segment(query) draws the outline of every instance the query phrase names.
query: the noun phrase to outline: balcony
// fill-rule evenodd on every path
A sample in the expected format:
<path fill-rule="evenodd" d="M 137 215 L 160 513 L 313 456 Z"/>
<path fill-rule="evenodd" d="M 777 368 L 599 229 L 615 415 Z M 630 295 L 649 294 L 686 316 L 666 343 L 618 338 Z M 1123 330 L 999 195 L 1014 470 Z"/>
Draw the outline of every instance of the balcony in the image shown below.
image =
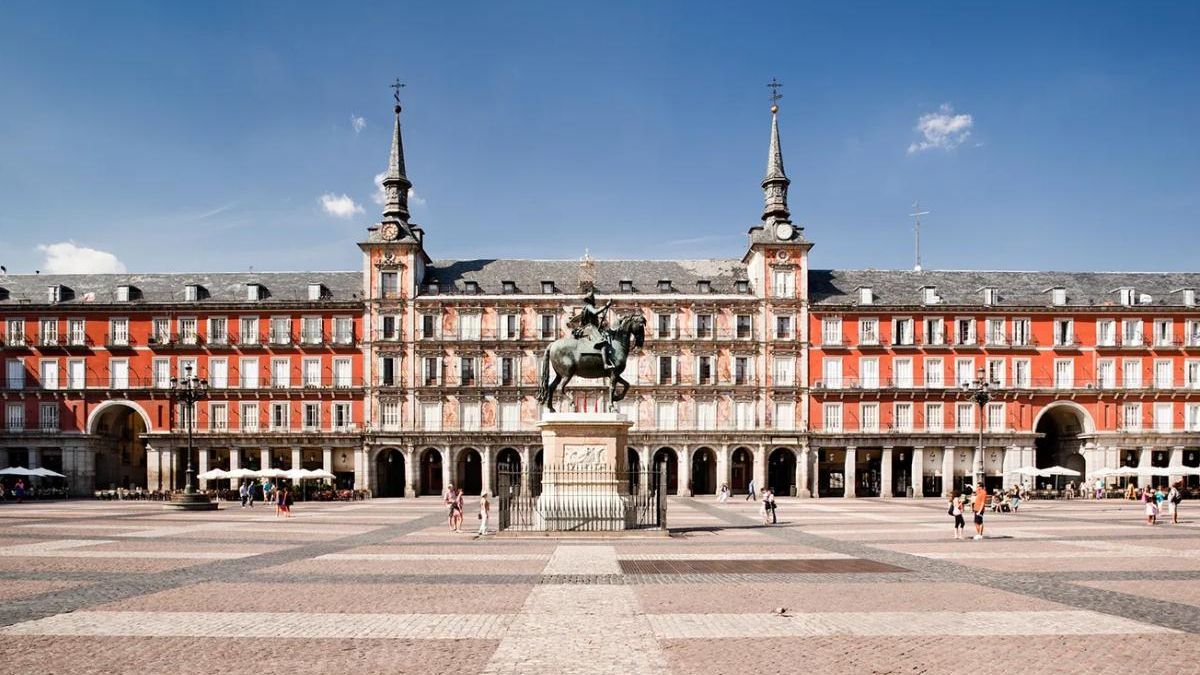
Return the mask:
<path fill-rule="evenodd" d="M 289 331 L 279 331 L 271 330 L 268 337 L 268 342 L 270 346 L 282 347 L 286 347 L 294 346 L 295 342 L 295 336 Z"/>
<path fill-rule="evenodd" d="M 851 344 L 848 338 L 842 337 L 834 339 L 827 339 L 823 337 L 819 347 L 825 350 L 835 350 L 850 349 Z"/>
<path fill-rule="evenodd" d="M 34 345 L 34 340 L 26 336 L 17 336 L 10 338 L 6 336 L 0 338 L 0 349 L 8 351 L 23 351 L 28 349 Z"/>
<path fill-rule="evenodd" d="M 110 351 L 117 351 L 130 350 L 136 348 L 137 342 L 132 337 L 126 334 L 110 334 L 105 335 L 105 347 Z"/>

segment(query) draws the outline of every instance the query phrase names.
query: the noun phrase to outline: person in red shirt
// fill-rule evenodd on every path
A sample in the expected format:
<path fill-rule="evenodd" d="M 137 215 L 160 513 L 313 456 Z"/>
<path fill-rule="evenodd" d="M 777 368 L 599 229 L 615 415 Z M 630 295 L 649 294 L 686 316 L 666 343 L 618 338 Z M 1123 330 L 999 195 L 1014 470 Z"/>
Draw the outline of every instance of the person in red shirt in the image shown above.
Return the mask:
<path fill-rule="evenodd" d="M 983 522 L 988 496 L 985 486 L 979 483 L 975 488 L 974 498 L 972 503 L 972 507 L 974 514 L 974 522 L 976 533 L 973 539 L 978 540 L 983 539 L 984 526 Z"/>

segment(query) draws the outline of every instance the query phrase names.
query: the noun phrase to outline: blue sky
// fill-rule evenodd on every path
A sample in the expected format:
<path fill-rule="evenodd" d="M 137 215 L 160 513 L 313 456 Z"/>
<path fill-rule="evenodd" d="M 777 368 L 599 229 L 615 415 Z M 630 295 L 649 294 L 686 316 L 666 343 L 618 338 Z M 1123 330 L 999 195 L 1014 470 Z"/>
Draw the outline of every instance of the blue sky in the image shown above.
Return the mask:
<path fill-rule="evenodd" d="M 735 3 L 725 2 L 336 3 L 12 2 L 0 5 L 0 262 L 13 272 L 122 265 L 131 271 L 355 269 L 361 264 L 355 243 L 378 214 L 372 177 L 386 167 L 393 77 L 404 79 L 406 163 L 416 191 L 413 209 L 433 257 L 578 258 L 587 247 L 595 257 L 740 257 L 747 228 L 758 221 L 769 128 L 767 83 L 773 75 L 785 84 L 780 120 L 793 216 L 815 243 L 813 267 L 904 268 L 913 264 L 910 206 L 917 199 L 932 212 L 922 224 L 926 268 L 1196 270 L 1200 226 L 1200 39 L 1200 3 L 1008 2 Z M 322 208 L 322 195 L 345 196 L 363 210 L 341 217 Z"/>

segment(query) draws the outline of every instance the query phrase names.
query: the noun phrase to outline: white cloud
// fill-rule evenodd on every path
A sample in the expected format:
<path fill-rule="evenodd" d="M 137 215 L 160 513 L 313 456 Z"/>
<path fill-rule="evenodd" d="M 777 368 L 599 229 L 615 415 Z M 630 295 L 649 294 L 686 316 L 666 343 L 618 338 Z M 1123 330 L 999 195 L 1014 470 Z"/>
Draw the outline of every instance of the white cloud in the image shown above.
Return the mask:
<path fill-rule="evenodd" d="M 38 245 L 36 249 L 45 255 L 40 270 L 48 274 L 90 274 L 123 273 L 127 272 L 127 268 L 114 254 L 79 245 L 72 241 Z"/>
<path fill-rule="evenodd" d="M 375 186 L 375 191 L 372 196 L 372 200 L 379 205 L 384 205 L 386 202 L 386 195 L 383 188 L 382 182 L 386 175 L 385 171 L 374 175 L 373 181 Z M 415 206 L 426 206 L 426 200 L 417 194 L 414 188 L 410 188 L 408 192 L 408 197 L 409 203 Z"/>
<path fill-rule="evenodd" d="M 350 120 L 352 128 L 356 134 L 362 131 L 367 124 L 364 117 L 356 115 L 351 115 Z"/>
<path fill-rule="evenodd" d="M 937 112 L 924 114 L 918 120 L 915 130 L 921 134 L 922 140 L 910 144 L 907 151 L 910 154 L 932 149 L 950 150 L 960 145 L 970 136 L 973 123 L 972 115 L 964 113 L 956 114 L 949 103 L 941 105 Z"/>
<path fill-rule="evenodd" d="M 419 196 L 413 188 L 410 188 L 408 192 L 408 198 L 410 203 L 417 206 L 425 206 L 426 201 L 423 197 Z"/>
<path fill-rule="evenodd" d="M 344 194 L 340 195 L 336 195 L 332 193 L 326 193 L 319 198 L 320 203 L 325 212 L 339 218 L 349 218 L 358 213 L 363 213 L 364 211 L 362 207 L 354 202 L 350 197 Z"/>

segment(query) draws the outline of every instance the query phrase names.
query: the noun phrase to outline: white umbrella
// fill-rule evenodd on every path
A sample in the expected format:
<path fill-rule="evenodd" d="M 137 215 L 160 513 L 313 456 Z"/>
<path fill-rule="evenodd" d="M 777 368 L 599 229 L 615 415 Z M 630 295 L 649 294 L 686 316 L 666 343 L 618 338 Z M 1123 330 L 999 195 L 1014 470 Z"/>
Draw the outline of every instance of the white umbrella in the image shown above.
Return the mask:
<path fill-rule="evenodd" d="M 1030 466 L 1026 466 L 1011 470 L 1007 473 L 1024 476 L 1037 477 L 1042 477 L 1048 475 L 1038 468 Z"/>
<path fill-rule="evenodd" d="M 36 476 L 37 474 L 32 470 L 22 467 L 9 467 L 4 469 L 0 469 L 0 475 Z"/>
<path fill-rule="evenodd" d="M 202 473 L 197 476 L 198 479 L 205 480 L 215 480 L 229 478 L 229 473 L 221 469 L 217 468 Z"/>
<path fill-rule="evenodd" d="M 1137 468 L 1135 476 L 1144 477 L 1156 477 L 1160 476 L 1164 477 L 1172 475 L 1170 469 L 1163 467 L 1143 466 Z"/>
<path fill-rule="evenodd" d="M 1111 468 L 1101 468 L 1090 473 L 1089 476 L 1093 478 L 1107 478 L 1120 474 L 1119 470 Z"/>
<path fill-rule="evenodd" d="M 308 478 L 304 469 L 292 469 L 281 473 L 282 476 L 294 481 Z"/>
<path fill-rule="evenodd" d="M 258 472 L 248 469 L 242 468 L 238 468 L 224 473 L 226 474 L 222 477 L 234 480 L 238 480 L 248 478 L 254 478 L 258 477 Z"/>
<path fill-rule="evenodd" d="M 283 470 L 272 468 L 264 468 L 255 473 L 257 476 L 265 478 L 277 478 L 285 475 L 287 473 Z"/>
<path fill-rule="evenodd" d="M 1081 475 L 1079 471 L 1060 466 L 1053 466 L 1042 470 L 1044 476 L 1069 476 L 1076 477 Z"/>
<path fill-rule="evenodd" d="M 60 473 L 41 467 L 31 470 L 30 475 L 34 476 L 58 478 L 66 478 L 66 476 Z"/>
<path fill-rule="evenodd" d="M 308 471 L 308 477 L 316 479 L 332 479 L 336 476 L 331 472 L 324 469 L 318 469 L 314 470 Z"/>

